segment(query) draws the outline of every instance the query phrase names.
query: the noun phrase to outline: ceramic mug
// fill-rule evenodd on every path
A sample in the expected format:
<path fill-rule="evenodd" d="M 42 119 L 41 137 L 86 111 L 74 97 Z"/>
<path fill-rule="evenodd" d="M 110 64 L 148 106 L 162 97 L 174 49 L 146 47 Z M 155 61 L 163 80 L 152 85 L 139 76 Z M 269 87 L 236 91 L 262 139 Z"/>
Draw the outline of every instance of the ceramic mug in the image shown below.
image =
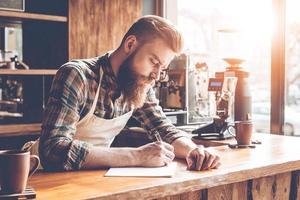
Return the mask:
<path fill-rule="evenodd" d="M 236 121 L 235 124 L 235 138 L 237 142 L 238 145 L 250 145 L 251 143 L 251 139 L 253 131 L 253 123 L 250 121 Z"/>
<path fill-rule="evenodd" d="M 38 167 L 40 162 L 39 157 L 34 155 L 30 155 L 30 151 L 16 150 L 0 150 L 0 194 L 9 194 L 22 193 L 25 189 L 27 182 L 28 178 L 35 172 Z M 31 165 L 32 162 L 32 167 Z"/>

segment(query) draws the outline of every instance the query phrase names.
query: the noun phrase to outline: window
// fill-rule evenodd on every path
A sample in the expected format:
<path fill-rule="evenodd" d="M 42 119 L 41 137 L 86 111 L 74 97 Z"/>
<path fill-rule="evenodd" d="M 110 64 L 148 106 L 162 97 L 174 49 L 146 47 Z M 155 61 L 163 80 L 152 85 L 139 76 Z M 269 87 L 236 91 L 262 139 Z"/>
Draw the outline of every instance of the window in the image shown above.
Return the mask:
<path fill-rule="evenodd" d="M 272 19 L 272 0 L 249 0 L 245 1 L 233 0 L 219 1 L 221 0 L 179 0 L 175 1 L 171 1 L 166 1 L 166 17 L 176 23 L 183 34 L 185 39 L 185 46 L 184 51 L 199 63 L 206 63 L 212 76 L 215 71 L 224 71 L 228 64 L 222 59 L 227 57 L 244 59 L 246 61 L 240 65 L 250 72 L 250 82 L 252 95 L 253 115 L 253 119 L 257 131 L 270 132 L 270 96 L 271 61 L 271 41 Z M 264 112 L 257 112 L 263 110 Z"/>
<path fill-rule="evenodd" d="M 285 72 L 286 76 L 285 81 L 286 88 L 285 95 L 285 110 L 284 130 L 285 135 L 300 135 L 300 81 L 300 14 L 298 9 L 300 5 L 299 1 L 295 0 L 286 0 L 286 21 L 285 44 Z"/>

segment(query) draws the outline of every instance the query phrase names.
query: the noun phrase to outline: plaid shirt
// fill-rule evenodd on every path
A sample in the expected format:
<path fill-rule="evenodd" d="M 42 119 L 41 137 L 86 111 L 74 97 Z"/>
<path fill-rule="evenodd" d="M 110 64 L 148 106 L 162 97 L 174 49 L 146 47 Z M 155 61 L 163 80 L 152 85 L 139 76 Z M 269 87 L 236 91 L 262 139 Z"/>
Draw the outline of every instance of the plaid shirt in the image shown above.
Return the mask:
<path fill-rule="evenodd" d="M 83 141 L 72 139 L 76 132 L 76 123 L 88 113 L 92 106 L 99 83 L 100 71 L 101 66 L 103 70 L 103 74 L 99 96 L 94 114 L 99 117 L 110 119 L 120 116 L 131 110 L 129 106 L 122 101 L 123 96 L 118 88 L 116 82 L 116 78 L 113 72 L 108 58 L 108 54 L 103 56 L 89 59 L 71 61 L 63 65 L 58 71 L 53 81 L 42 124 L 42 130 L 39 147 L 40 157 L 44 168 L 49 170 L 58 169 L 71 170 L 80 169 L 92 145 Z M 153 139 L 153 130 L 159 131 L 164 141 L 171 143 L 176 139 L 187 134 L 176 129 L 166 117 L 162 111 L 155 96 L 153 89 L 149 89 L 147 98 L 142 108 L 135 109 L 132 116 L 149 132 L 149 137 Z"/>

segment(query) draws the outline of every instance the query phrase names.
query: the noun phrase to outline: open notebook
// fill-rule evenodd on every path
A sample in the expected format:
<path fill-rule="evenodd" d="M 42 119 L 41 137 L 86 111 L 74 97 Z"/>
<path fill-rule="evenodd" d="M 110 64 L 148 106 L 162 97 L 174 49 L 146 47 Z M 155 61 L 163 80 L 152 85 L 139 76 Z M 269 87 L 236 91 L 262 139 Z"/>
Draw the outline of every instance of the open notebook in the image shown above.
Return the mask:
<path fill-rule="evenodd" d="M 105 175 L 105 176 L 109 176 L 128 177 L 172 177 L 174 174 L 176 170 L 177 163 L 175 162 L 173 162 L 167 166 L 150 168 L 146 167 L 130 167 L 114 168 L 110 168 Z"/>

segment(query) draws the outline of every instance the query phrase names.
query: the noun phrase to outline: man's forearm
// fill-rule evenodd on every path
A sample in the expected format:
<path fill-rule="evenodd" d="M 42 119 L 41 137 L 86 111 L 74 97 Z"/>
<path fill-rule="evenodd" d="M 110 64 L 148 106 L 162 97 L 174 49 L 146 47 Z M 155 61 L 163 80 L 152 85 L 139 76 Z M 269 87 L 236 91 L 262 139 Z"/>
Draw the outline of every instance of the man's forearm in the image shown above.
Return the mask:
<path fill-rule="evenodd" d="M 129 166 L 133 166 L 137 165 L 136 156 L 136 149 L 134 148 L 110 148 L 96 147 L 92 147 L 86 157 L 84 163 L 83 161 L 82 167 L 83 169 L 87 169 L 103 167 L 116 167 Z"/>
<path fill-rule="evenodd" d="M 194 142 L 190 141 L 192 140 L 186 137 L 181 137 L 173 141 L 171 145 L 174 147 L 174 152 L 177 158 L 186 158 L 186 157 L 190 151 L 196 148 L 197 146 Z"/>
<path fill-rule="evenodd" d="M 110 148 L 96 147 L 92 147 L 86 157 L 84 162 L 82 164 L 81 168 L 86 169 L 104 167 L 116 167 L 131 166 L 135 166 L 139 165 L 138 156 L 137 157 L 138 151 L 136 148 Z M 186 158 L 189 152 L 198 146 L 188 138 L 184 137 L 181 137 L 173 141 L 172 145 L 174 148 L 174 152 L 177 158 Z"/>

